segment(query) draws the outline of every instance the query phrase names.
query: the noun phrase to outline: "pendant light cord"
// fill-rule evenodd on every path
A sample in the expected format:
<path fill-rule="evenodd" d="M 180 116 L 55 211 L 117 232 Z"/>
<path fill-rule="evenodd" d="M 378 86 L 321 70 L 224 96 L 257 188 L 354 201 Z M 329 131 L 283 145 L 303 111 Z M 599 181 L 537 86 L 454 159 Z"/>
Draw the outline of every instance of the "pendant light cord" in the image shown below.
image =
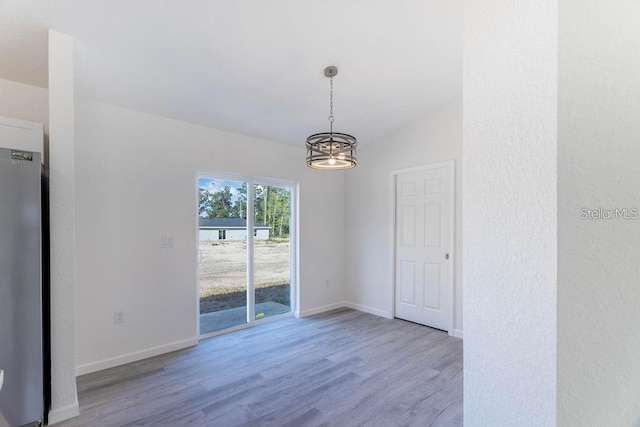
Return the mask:
<path fill-rule="evenodd" d="M 328 118 L 328 119 L 330 123 L 330 133 L 333 133 L 332 129 L 333 121 L 334 123 L 333 108 L 333 77 L 330 77 L 330 114 Z"/>

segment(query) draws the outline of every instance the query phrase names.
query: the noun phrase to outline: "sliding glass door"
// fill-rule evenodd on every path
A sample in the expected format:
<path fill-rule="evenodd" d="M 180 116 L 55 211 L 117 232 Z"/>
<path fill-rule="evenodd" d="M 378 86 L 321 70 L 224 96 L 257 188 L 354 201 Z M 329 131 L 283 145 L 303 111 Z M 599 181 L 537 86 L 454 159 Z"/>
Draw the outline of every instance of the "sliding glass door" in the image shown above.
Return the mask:
<path fill-rule="evenodd" d="M 200 335 L 230 328 L 247 323 L 247 256 L 246 233 L 246 207 L 242 211 L 244 190 L 244 206 L 246 206 L 246 183 L 235 181 L 200 177 L 198 181 L 199 209 L 199 279 Z"/>
<path fill-rule="evenodd" d="M 273 319 L 291 314 L 293 310 L 294 281 L 296 264 L 294 247 L 296 226 L 294 222 L 295 184 L 281 181 L 214 174 L 202 174 L 198 179 L 198 207 L 199 293 L 199 325 L 200 335 L 205 337 L 249 325 L 269 318 Z"/>
<path fill-rule="evenodd" d="M 254 208 L 254 263 L 255 303 L 255 315 L 257 319 L 274 316 L 291 311 L 291 249 L 290 240 L 291 218 L 291 188 L 258 184 L 254 184 L 255 199 Z"/>

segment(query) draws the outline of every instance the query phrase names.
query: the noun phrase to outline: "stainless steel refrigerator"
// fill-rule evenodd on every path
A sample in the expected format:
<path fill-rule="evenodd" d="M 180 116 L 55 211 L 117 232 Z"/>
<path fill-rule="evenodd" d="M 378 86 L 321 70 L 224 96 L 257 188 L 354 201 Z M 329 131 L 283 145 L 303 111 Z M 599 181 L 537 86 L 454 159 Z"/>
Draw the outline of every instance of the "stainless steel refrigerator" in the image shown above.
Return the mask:
<path fill-rule="evenodd" d="M 43 420 L 43 352 L 42 291 L 41 162 L 39 153 L 0 148 L 0 368 L 3 372 L 4 381 L 0 393 L 0 426 L 38 425 Z"/>

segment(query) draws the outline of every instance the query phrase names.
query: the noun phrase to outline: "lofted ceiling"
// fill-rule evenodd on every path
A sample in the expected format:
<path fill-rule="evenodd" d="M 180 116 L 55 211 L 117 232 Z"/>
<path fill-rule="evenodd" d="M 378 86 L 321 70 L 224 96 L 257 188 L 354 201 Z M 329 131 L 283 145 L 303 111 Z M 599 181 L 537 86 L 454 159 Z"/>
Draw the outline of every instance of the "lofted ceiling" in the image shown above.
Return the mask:
<path fill-rule="evenodd" d="M 244 0 L 240 1 L 200 0 L 0 0 L 0 78 L 43 87 L 47 86 L 47 28 L 71 35 L 75 43 L 75 83 L 78 96 L 220 129 L 302 147 L 308 134 L 328 130 L 329 84 L 322 71 L 328 65 L 337 65 L 340 74 L 334 78 L 335 130 L 355 134 L 363 145 L 421 116 L 461 93 L 461 0 Z"/>

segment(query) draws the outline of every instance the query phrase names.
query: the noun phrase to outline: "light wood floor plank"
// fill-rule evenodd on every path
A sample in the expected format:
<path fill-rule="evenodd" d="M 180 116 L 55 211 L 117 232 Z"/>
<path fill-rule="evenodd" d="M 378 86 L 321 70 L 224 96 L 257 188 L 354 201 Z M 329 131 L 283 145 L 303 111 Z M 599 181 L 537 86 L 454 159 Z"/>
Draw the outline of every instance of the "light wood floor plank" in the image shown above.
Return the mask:
<path fill-rule="evenodd" d="M 342 309 L 303 319 L 289 318 L 205 340 L 195 347 L 79 377 L 78 385 L 81 416 L 56 425 L 61 427 L 88 426 L 306 426 L 462 426 L 462 341 L 449 336 L 444 332 L 400 320 L 390 320 L 348 309 Z"/>

